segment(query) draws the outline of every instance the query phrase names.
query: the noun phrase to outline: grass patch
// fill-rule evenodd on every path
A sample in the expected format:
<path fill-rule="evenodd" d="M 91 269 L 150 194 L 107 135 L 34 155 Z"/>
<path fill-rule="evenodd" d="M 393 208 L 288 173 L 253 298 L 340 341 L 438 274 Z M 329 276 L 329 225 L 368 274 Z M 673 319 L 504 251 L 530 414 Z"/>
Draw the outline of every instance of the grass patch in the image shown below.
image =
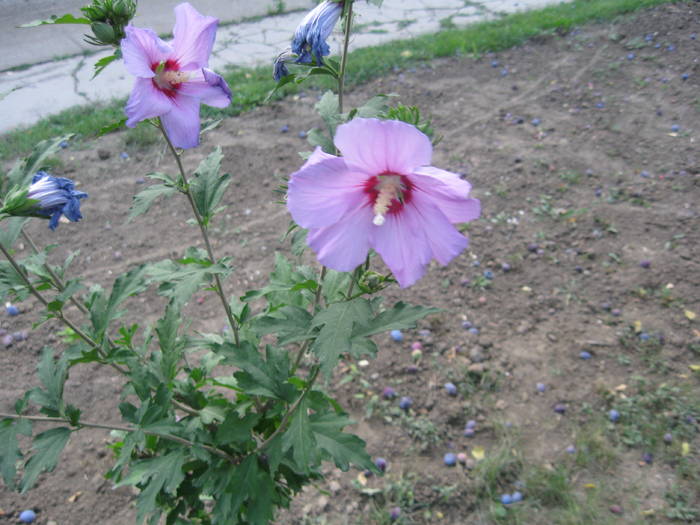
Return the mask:
<path fill-rule="evenodd" d="M 407 40 L 395 41 L 379 46 L 364 48 L 352 52 L 346 85 L 355 86 L 390 72 L 396 67 L 404 67 L 440 57 L 470 54 L 479 55 L 483 53 L 502 50 L 518 45 L 537 35 L 567 32 L 573 27 L 587 22 L 605 20 L 643 8 L 681 0 L 576 0 L 570 3 L 510 15 L 498 20 L 478 23 L 463 29 L 452 29 Z M 100 129 L 123 118 L 124 99 L 101 106 L 92 105 L 76 107 L 47 118 L 28 128 L 16 130 L 5 134 L 0 141 L 0 161 L 25 155 L 38 141 L 72 132 L 84 139 L 94 138 Z M 224 74 L 234 93 L 232 104 L 223 110 L 203 107 L 203 117 L 215 117 L 234 116 L 262 104 L 274 84 L 271 75 L 271 67 L 231 68 Z M 299 90 L 293 86 L 283 89 L 279 97 Z M 318 87 L 326 87 L 321 83 Z"/>

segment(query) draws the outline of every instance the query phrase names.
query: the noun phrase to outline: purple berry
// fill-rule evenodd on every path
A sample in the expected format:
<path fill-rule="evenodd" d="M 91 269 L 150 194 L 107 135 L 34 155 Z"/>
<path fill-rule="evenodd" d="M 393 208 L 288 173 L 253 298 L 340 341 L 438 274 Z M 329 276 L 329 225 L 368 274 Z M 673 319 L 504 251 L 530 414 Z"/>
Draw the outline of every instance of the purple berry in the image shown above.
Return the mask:
<path fill-rule="evenodd" d="M 546 391 L 546 385 L 543 383 L 540 382 L 536 384 L 536 388 L 538 392 L 542 393 Z"/>
<path fill-rule="evenodd" d="M 636 57 L 635 53 L 629 53 L 626 58 L 628 59 L 626 60 L 634 60 L 635 56 Z"/>
<path fill-rule="evenodd" d="M 501 494 L 500 500 L 503 505 L 508 505 L 512 503 L 512 496 L 509 494 L 503 494 L 502 496 Z"/>
<path fill-rule="evenodd" d="M 601 109 L 605 108 L 605 103 L 603 102 L 599 102 L 597 103 L 596 104 L 596 108 Z"/>
<path fill-rule="evenodd" d="M 298 132 L 298 137 L 302 139 L 305 139 L 307 136 L 307 132 L 302 130 Z"/>
<path fill-rule="evenodd" d="M 650 339 L 650 335 L 648 333 L 644 332 L 643 332 L 639 334 L 639 337 L 641 341 L 647 341 Z"/>
<path fill-rule="evenodd" d="M 639 264 L 641 268 L 647 269 L 651 267 L 651 261 L 647 260 L 641 260 Z"/>
<path fill-rule="evenodd" d="M 2 342 L 3 346 L 8 347 L 12 345 L 14 341 L 14 340 L 13 336 L 9 334 L 6 335 L 2 337 Z"/>
<path fill-rule="evenodd" d="M 475 429 L 477 425 L 476 421 L 474 420 L 468 420 L 465 426 L 465 428 L 470 429 Z"/>
<path fill-rule="evenodd" d="M 531 125 L 535 127 L 539 126 L 541 122 L 542 121 L 538 118 L 533 118 L 531 121 Z"/>
<path fill-rule="evenodd" d="M 652 453 L 648 452 L 647 452 L 643 454 L 642 458 L 644 462 L 648 464 L 652 464 L 654 458 Z"/>
<path fill-rule="evenodd" d="M 404 338 L 404 337 L 401 331 L 397 329 L 393 330 L 391 330 L 390 335 L 393 340 L 397 342 L 402 342 Z"/>
<path fill-rule="evenodd" d="M 59 147 L 63 148 L 61 149 L 65 149 L 69 146 L 69 142 L 65 140 L 64 140 L 59 143 Z"/>
<path fill-rule="evenodd" d="M 611 422 L 615 423 L 615 422 L 619 421 L 620 417 L 620 413 L 616 410 L 615 409 L 611 409 L 608 414 L 608 416 Z"/>
<path fill-rule="evenodd" d="M 453 383 L 449 382 L 444 385 L 444 387 L 448 395 L 452 396 L 456 396 L 458 392 L 457 388 Z"/>
<path fill-rule="evenodd" d="M 467 330 L 469 330 L 473 326 L 471 322 L 469 321 L 463 321 L 462 323 L 462 327 Z"/>
<path fill-rule="evenodd" d="M 129 157 L 128 153 L 124 152 L 121 152 L 120 154 L 120 158 L 124 160 L 128 160 L 129 158 Z"/>
<path fill-rule="evenodd" d="M 569 454 L 574 454 L 576 453 L 576 449 L 575 446 L 571 445 L 564 450 Z"/>
<path fill-rule="evenodd" d="M 471 438 L 475 436 L 475 429 L 471 428 L 465 428 L 465 429 L 463 433 L 464 437 L 466 437 Z"/>
<path fill-rule="evenodd" d="M 285 124 L 279 128 L 279 132 L 282 133 L 287 133 L 289 130 L 289 126 Z"/>
<path fill-rule="evenodd" d="M 516 491 L 511 495 L 512 501 L 513 503 L 517 503 L 521 501 L 522 501 L 523 497 L 522 493 L 518 491 Z"/>
<path fill-rule="evenodd" d="M 670 433 L 665 433 L 663 437 L 664 442 L 668 444 L 672 442 L 673 440 L 673 435 Z"/>
<path fill-rule="evenodd" d="M 385 399 L 390 400 L 395 398 L 397 394 L 395 390 L 391 387 L 388 386 L 383 389 L 382 396 Z"/>
<path fill-rule="evenodd" d="M 488 280 L 493 280 L 494 276 L 493 272 L 490 270 L 485 270 L 483 273 L 484 278 Z"/>
<path fill-rule="evenodd" d="M 408 411 L 411 407 L 413 402 L 411 398 L 407 396 L 405 396 L 400 399 L 399 406 L 402 410 Z"/>
<path fill-rule="evenodd" d="M 421 342 L 417 341 L 416 341 L 411 344 L 411 349 L 414 350 L 421 350 L 423 347 Z"/>
<path fill-rule="evenodd" d="M 492 60 L 491 63 L 491 67 L 496 68 L 500 65 L 498 60 Z"/>
<path fill-rule="evenodd" d="M 554 405 L 553 409 L 556 413 L 560 414 L 564 414 L 566 411 L 566 405 L 562 403 L 558 403 Z"/>
<path fill-rule="evenodd" d="M 536 253 L 539 248 L 538 244 L 532 243 L 527 246 L 528 251 L 532 253 Z"/>
<path fill-rule="evenodd" d="M 507 272 L 511 271 L 512 268 L 510 264 L 506 263 L 501 264 L 501 268 L 503 272 Z"/>
<path fill-rule="evenodd" d="M 36 518 L 36 514 L 33 510 L 29 509 L 30 510 L 25 510 L 20 513 L 19 517 L 19 521 L 23 523 L 33 523 Z"/>
<path fill-rule="evenodd" d="M 23 341 L 27 339 L 28 337 L 28 332 L 25 330 L 21 331 L 11 333 L 12 338 L 16 341 Z"/>
<path fill-rule="evenodd" d="M 20 314 L 20 310 L 9 302 L 7 302 L 5 306 L 6 306 L 6 313 L 10 316 L 16 316 Z"/>
<path fill-rule="evenodd" d="M 612 305 L 608 302 L 603 302 L 605 303 L 601 303 L 600 308 L 606 311 L 610 311 L 612 307 Z"/>
<path fill-rule="evenodd" d="M 588 360 L 592 358 L 592 356 L 590 352 L 586 351 L 581 351 L 579 355 L 579 357 L 583 360 Z"/>
<path fill-rule="evenodd" d="M 621 314 L 622 313 L 621 310 L 616 308 L 611 310 L 611 314 L 616 317 L 619 317 Z"/>
<path fill-rule="evenodd" d="M 443 460 L 445 465 L 449 467 L 455 466 L 457 462 L 457 456 L 453 453 L 446 453 L 444 456 Z"/>
<path fill-rule="evenodd" d="M 507 68 L 503 68 L 500 72 L 501 76 L 507 76 L 508 74 L 508 70 Z"/>
<path fill-rule="evenodd" d="M 374 460 L 374 463 L 378 470 L 382 472 L 385 472 L 387 467 L 387 461 L 383 458 L 379 457 Z"/>
<path fill-rule="evenodd" d="M 671 130 L 672 132 L 676 132 L 680 131 L 680 126 L 676 124 L 675 124 L 671 126 Z"/>
<path fill-rule="evenodd" d="M 479 335 L 479 329 L 475 327 L 470 327 L 468 331 L 472 334 L 475 335 Z"/>
<path fill-rule="evenodd" d="M 400 517 L 401 513 L 401 509 L 398 507 L 394 507 L 390 510 L 389 517 L 391 521 L 395 521 Z"/>
<path fill-rule="evenodd" d="M 688 80 L 689 76 L 689 74 L 687 73 L 685 73 L 681 75 L 681 78 L 683 81 Z"/>

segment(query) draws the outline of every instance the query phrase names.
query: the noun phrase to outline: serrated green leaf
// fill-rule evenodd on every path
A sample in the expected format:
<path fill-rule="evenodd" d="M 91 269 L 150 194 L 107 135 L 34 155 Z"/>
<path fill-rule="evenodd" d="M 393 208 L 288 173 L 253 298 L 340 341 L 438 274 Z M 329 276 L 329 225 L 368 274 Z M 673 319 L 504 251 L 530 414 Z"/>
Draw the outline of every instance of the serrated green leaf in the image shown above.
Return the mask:
<path fill-rule="evenodd" d="M 184 479 L 183 466 L 186 460 L 185 450 L 179 449 L 160 456 L 132 462 L 128 474 L 117 486 L 134 485 L 141 488 L 137 504 L 137 522 L 141 523 L 145 517 L 156 510 L 156 500 L 161 492 L 168 494 L 174 494 Z"/>
<path fill-rule="evenodd" d="M 148 283 L 159 282 L 159 294 L 170 298 L 181 305 L 188 301 L 202 286 L 211 284 L 214 274 L 226 275 L 230 270 L 226 265 L 220 262 L 212 265 L 210 261 L 203 261 L 192 259 L 182 259 L 179 264 L 171 260 L 164 260 L 147 266 L 146 273 L 150 276 Z"/>
<path fill-rule="evenodd" d="M 274 483 L 269 474 L 259 467 L 257 457 L 249 456 L 234 470 L 229 483 L 224 494 L 220 494 L 215 498 L 216 502 L 214 513 L 220 523 L 245 523 L 251 525 L 267 525 L 273 518 L 271 502 L 275 500 Z M 246 503 L 246 519 L 242 521 L 235 519 L 244 503 Z"/>
<path fill-rule="evenodd" d="M 156 322 L 156 333 L 158 338 L 160 351 L 158 357 L 163 380 L 168 382 L 173 380 L 178 372 L 178 366 L 182 357 L 184 349 L 183 341 L 178 338 L 178 333 L 182 320 L 180 316 L 180 310 L 178 304 L 171 301 L 166 308 L 165 316 Z"/>
<path fill-rule="evenodd" d="M 118 277 L 113 284 L 112 290 L 108 299 L 104 298 L 104 293 L 99 288 L 94 288 L 91 297 L 88 301 L 90 308 L 91 320 L 98 340 L 101 340 L 111 321 L 120 317 L 124 312 L 117 310 L 121 303 L 131 296 L 139 293 L 145 290 L 148 285 L 145 278 L 147 266 L 141 265 Z"/>
<path fill-rule="evenodd" d="M 337 94 L 330 90 L 327 90 L 315 106 L 316 109 L 324 121 L 331 136 L 334 136 L 337 125 L 343 120 L 339 112 L 339 99 Z"/>
<path fill-rule="evenodd" d="M 178 190 L 174 187 L 163 184 L 155 184 L 148 187 L 134 196 L 133 201 L 131 205 L 127 222 L 131 222 L 132 219 L 147 212 L 158 197 L 168 197 L 178 192 Z"/>
<path fill-rule="evenodd" d="M 296 390 L 288 381 L 288 361 L 286 370 L 282 371 L 274 358 L 268 362 L 264 360 L 258 350 L 245 340 L 241 345 L 237 346 L 230 343 L 225 343 L 220 347 L 220 351 L 226 358 L 224 362 L 242 369 L 234 374 L 240 389 L 249 394 L 257 395 L 290 401 L 293 399 Z M 278 355 L 272 353 L 272 355 L 279 359 Z"/>
<path fill-rule="evenodd" d="M 318 455 L 316 448 L 316 444 L 308 413 L 309 404 L 307 399 L 303 399 L 299 405 L 293 416 L 289 427 L 283 436 L 282 444 L 284 452 L 291 449 L 293 458 L 299 472 L 306 474 L 310 473 L 310 466 L 316 464 Z"/>
<path fill-rule="evenodd" d="M 312 347 L 312 351 L 316 354 L 320 362 L 322 372 L 329 378 L 341 355 L 351 351 L 353 331 L 355 324 L 363 326 L 367 325 L 372 313 L 370 304 L 365 298 L 357 298 L 350 301 L 331 304 L 325 309 L 316 314 L 312 322 L 312 327 L 322 327 Z"/>
<path fill-rule="evenodd" d="M 41 411 L 46 414 L 53 417 L 60 416 L 63 406 L 63 389 L 68 376 L 68 368 L 67 358 L 63 355 L 56 361 L 53 350 L 49 348 L 45 348 L 41 359 L 37 367 L 39 378 L 45 389 L 33 389 L 30 396 L 33 401 L 41 406 Z"/>
<path fill-rule="evenodd" d="M 365 337 L 395 329 L 405 329 L 414 327 L 417 321 L 427 316 L 440 312 L 440 309 L 409 305 L 402 302 L 397 302 L 392 308 L 381 313 L 366 324 L 361 323 L 353 333 L 353 337 Z"/>
<path fill-rule="evenodd" d="M 327 270 L 323 283 L 322 291 L 327 303 L 333 303 L 346 299 L 346 293 L 349 288 L 350 282 L 352 278 L 351 274 L 347 272 L 340 272 L 333 270 Z"/>
<path fill-rule="evenodd" d="M 216 442 L 218 445 L 243 444 L 252 440 L 252 430 L 257 424 L 261 416 L 253 413 L 246 414 L 244 417 L 240 417 L 236 412 L 230 411 L 223 422 L 218 428 L 216 434 Z"/>
<path fill-rule="evenodd" d="M 120 57 L 117 53 L 109 55 L 98 60 L 94 65 L 94 72 L 92 78 L 93 79 L 101 73 L 108 65 L 114 61 L 119 59 Z"/>
<path fill-rule="evenodd" d="M 123 118 L 117 122 L 101 127 L 97 134 L 98 138 L 104 135 L 118 130 L 125 126 L 127 119 Z M 95 73 L 95 77 L 96 75 L 98 73 Z"/>
<path fill-rule="evenodd" d="M 8 250 L 11 250 L 16 240 L 21 233 L 23 227 L 29 219 L 25 217 L 12 217 L 3 221 L 0 230 L 0 244 Z"/>
<path fill-rule="evenodd" d="M 335 146 L 332 139 L 324 133 L 318 129 L 314 128 L 308 134 L 307 141 L 313 146 L 320 146 L 324 152 L 331 154 L 335 154 Z"/>
<path fill-rule="evenodd" d="M 4 196 L 7 189 L 16 186 L 28 186 L 31 179 L 37 171 L 44 167 L 44 163 L 46 159 L 58 151 L 62 142 L 70 140 L 73 134 L 69 134 L 58 138 L 48 139 L 40 142 L 35 146 L 30 155 L 15 164 L 6 177 L 0 180 L 6 182 L 2 187 L 2 195 Z"/>
<path fill-rule="evenodd" d="M 65 427 L 59 427 L 50 429 L 37 435 L 33 442 L 32 450 L 33 454 L 29 458 L 25 464 L 23 478 L 20 484 L 21 490 L 23 493 L 33 487 L 39 475 L 45 471 L 52 471 L 55 467 L 58 461 L 60 454 L 70 438 L 71 432 L 69 428 Z"/>
<path fill-rule="evenodd" d="M 329 413 L 323 414 L 314 414 L 310 416 L 310 425 L 318 446 L 327 453 L 341 470 L 347 471 L 352 464 L 359 469 L 375 471 L 375 467 L 365 448 L 365 442 L 357 436 L 340 431 L 351 422 L 347 417 Z"/>
<path fill-rule="evenodd" d="M 288 343 L 301 341 L 312 337 L 311 328 L 311 315 L 304 309 L 297 306 L 285 306 L 267 315 L 254 318 L 251 324 L 252 329 L 257 335 L 261 336 L 269 334 L 275 334 L 277 338 L 277 344 L 281 346 L 287 345 Z"/>
<path fill-rule="evenodd" d="M 35 20 L 31 22 L 20 25 L 21 28 L 29 28 L 44 25 L 73 24 L 78 24 L 82 25 L 86 24 L 90 26 L 91 22 L 89 19 L 81 17 L 76 17 L 71 14 L 66 14 L 61 16 L 51 15 L 50 18 L 41 20 Z"/>
<path fill-rule="evenodd" d="M 190 188 L 193 198 L 204 224 L 207 226 L 215 214 L 225 191 L 231 180 L 231 175 L 227 174 L 219 175 L 221 163 L 223 156 L 221 147 L 217 147 L 209 156 L 202 160 L 194 174 L 194 176 L 190 183 Z"/>
<path fill-rule="evenodd" d="M 13 420 L 9 419 L 5 419 L 0 422 L 0 472 L 6 486 L 11 489 L 15 489 L 16 469 L 16 464 L 21 460 L 22 456 L 16 435 L 16 426 Z"/>

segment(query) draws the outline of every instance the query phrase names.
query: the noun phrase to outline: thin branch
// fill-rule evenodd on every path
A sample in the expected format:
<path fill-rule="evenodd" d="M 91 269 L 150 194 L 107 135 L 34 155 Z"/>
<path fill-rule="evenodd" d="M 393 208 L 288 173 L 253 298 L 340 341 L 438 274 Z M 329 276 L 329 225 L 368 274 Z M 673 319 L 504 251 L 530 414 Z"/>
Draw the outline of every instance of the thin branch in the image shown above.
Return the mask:
<path fill-rule="evenodd" d="M 193 442 L 181 437 L 168 434 L 151 431 L 140 428 L 117 425 L 110 425 L 83 421 L 79 421 L 74 425 L 68 420 L 62 418 L 58 418 L 43 416 L 29 416 L 14 414 L 0 413 L 0 418 L 8 418 L 18 420 L 24 419 L 32 421 L 53 423 L 60 424 L 67 424 L 75 426 L 79 429 L 86 428 L 93 428 L 109 430 L 114 430 L 126 432 L 132 432 L 140 430 L 146 434 L 160 437 L 190 447 L 199 446 L 221 457 L 234 464 L 238 464 L 238 460 L 224 451 L 215 447 Z"/>
<path fill-rule="evenodd" d="M 188 200 L 203 237 L 210 262 L 215 265 L 216 261 L 208 234 L 207 229 L 197 207 L 190 189 L 187 176 L 179 154 L 169 138 L 163 126 L 160 122 L 158 127 L 165 139 L 169 149 L 174 157 L 186 190 L 185 194 Z M 235 344 L 239 346 L 239 333 L 238 326 L 233 316 L 231 309 L 224 292 L 222 282 L 218 274 L 214 274 L 215 287 L 217 294 L 220 298 L 230 325 L 234 335 Z"/>
<path fill-rule="evenodd" d="M 343 112 L 344 90 L 346 66 L 347 66 L 348 51 L 351 31 L 353 14 L 353 2 L 350 2 L 347 6 L 344 31 L 343 51 L 342 55 L 338 80 L 338 90 L 339 112 L 341 115 Z"/>

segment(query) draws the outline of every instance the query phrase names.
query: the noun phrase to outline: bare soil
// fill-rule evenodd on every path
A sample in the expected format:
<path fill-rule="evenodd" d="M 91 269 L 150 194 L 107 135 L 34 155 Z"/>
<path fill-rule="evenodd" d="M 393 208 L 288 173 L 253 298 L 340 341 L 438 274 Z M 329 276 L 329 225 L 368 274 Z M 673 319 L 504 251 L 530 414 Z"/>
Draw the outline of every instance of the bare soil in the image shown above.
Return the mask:
<path fill-rule="evenodd" d="M 466 175 L 483 207 L 483 217 L 467 228 L 472 246 L 448 267 L 433 266 L 423 280 L 406 291 L 391 290 L 388 297 L 444 309 L 398 343 L 383 335 L 378 357 L 366 367 L 342 363 L 333 388 L 353 418 L 372 455 L 387 458 L 387 476 L 366 480 L 357 472 L 341 473 L 329 466 L 325 492 L 307 489 L 277 523 L 385 524 L 387 508 L 402 502 L 397 487 L 408 486 L 415 497 L 402 507 L 404 523 L 495 523 L 481 494 L 472 452 L 482 446 L 487 459 L 510 438 L 524 462 L 552 469 L 572 461 L 566 449 L 623 397 L 634 397 L 640 377 L 650 384 L 672 384 L 700 397 L 700 378 L 688 366 L 700 362 L 700 319 L 690 320 L 687 312 L 700 314 L 700 156 L 696 142 L 700 131 L 700 42 L 693 35 L 700 25 L 700 3 L 663 6 L 611 22 L 583 27 L 564 35 L 543 36 L 517 48 L 491 56 L 450 58 L 403 70 L 353 90 L 348 103 L 357 106 L 377 93 L 396 93 L 403 104 L 420 106 L 444 140 L 435 148 L 433 165 Z M 172 198 L 131 223 L 126 220 L 132 196 L 144 188 L 146 172 L 175 170 L 162 146 L 126 147 L 123 132 L 62 150 L 54 173 L 74 178 L 90 196 L 83 204 L 83 222 L 62 225 L 53 234 L 38 220 L 28 230 L 41 243 L 55 243 L 57 261 L 75 248 L 81 252 L 72 269 L 89 283 L 108 287 L 113 277 L 136 264 L 181 255 L 188 246 L 201 244 L 184 201 Z M 225 284 L 232 295 L 263 285 L 275 251 L 290 252 L 280 238 L 290 219 L 275 193 L 280 178 L 301 166 L 297 152 L 310 149 L 298 134 L 320 124 L 312 108 L 321 93 L 313 90 L 228 120 L 206 135 L 202 146 L 184 156 L 191 169 L 218 144 L 224 149 L 224 167 L 235 179 L 225 198 L 228 208 L 215 224 L 214 251 L 234 258 L 238 270 Z M 0 523 L 16 523 L 20 510 L 35 508 L 39 525 L 126 525 L 134 522 L 133 492 L 115 488 L 102 476 L 110 464 L 109 433 L 87 430 L 74 434 L 55 471 L 42 476 L 36 488 L 21 496 L 0 487 Z M 666 491 L 693 481 L 662 455 L 650 465 L 640 460 L 645 449 L 628 447 L 614 440 L 616 430 L 603 425 L 605 440 L 614 448 L 617 460 L 594 471 L 582 467 L 570 482 L 580 496 L 589 482 L 605 489 L 594 504 L 608 523 L 668 523 Z M 34 370 L 44 345 L 61 347 L 60 326 L 50 323 L 32 330 L 39 308 L 30 299 L 20 305 L 23 315 L 2 318 L 1 327 L 9 331 L 30 330 L 29 339 L 0 349 L 0 411 L 9 411 L 20 393 L 39 383 Z M 80 365 L 72 370 L 65 397 L 84 411 L 84 419 L 117 423 L 121 379 L 113 370 Z M 189 307 L 192 329 L 217 332 L 225 323 L 214 296 L 204 293 Z M 129 303 L 127 319 L 156 320 L 162 300 L 151 296 Z M 501 523 L 599 523 L 595 521 L 563 521 L 545 506 L 516 522 L 503 517 Z M 402 416 L 395 403 L 377 398 L 386 385 L 413 399 L 412 413 Z M 698 423 L 689 415 L 685 424 L 696 428 L 687 459 L 692 473 L 700 479 Z M 444 467 L 445 452 L 468 453 L 468 466 Z M 476 437 L 463 437 L 465 422 L 477 420 Z M 410 344 L 421 342 L 423 357 L 414 364 Z M 700 507 L 700 494 L 689 489 L 688 507 Z M 442 385 L 451 380 L 460 394 L 448 397 Z M 639 332 L 650 334 L 654 347 L 640 344 Z M 368 494 L 367 488 L 383 489 L 386 496 Z M 566 406 L 564 415 L 552 410 L 558 402 Z M 609 505 L 620 505 L 623 514 L 609 512 Z M 544 394 L 536 391 L 538 381 L 547 385 Z"/>

